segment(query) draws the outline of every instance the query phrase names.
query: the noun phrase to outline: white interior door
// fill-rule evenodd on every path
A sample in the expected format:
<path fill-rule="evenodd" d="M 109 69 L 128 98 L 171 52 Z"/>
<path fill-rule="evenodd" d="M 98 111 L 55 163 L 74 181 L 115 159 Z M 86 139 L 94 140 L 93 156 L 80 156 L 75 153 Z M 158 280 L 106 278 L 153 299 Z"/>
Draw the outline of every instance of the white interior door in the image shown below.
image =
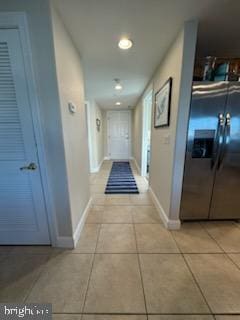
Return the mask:
<path fill-rule="evenodd" d="M 130 127 L 131 122 L 130 115 L 130 111 L 109 111 L 107 116 L 108 120 L 108 156 L 112 159 L 129 159 L 130 155 L 130 140 L 131 142 Z"/>
<path fill-rule="evenodd" d="M 34 132 L 31 109 L 29 101 L 27 84 L 22 49 L 19 34 L 17 29 L 0 29 L 0 244 L 50 244 L 47 217 L 44 200 L 37 153 L 37 147 L 35 139 Z"/>

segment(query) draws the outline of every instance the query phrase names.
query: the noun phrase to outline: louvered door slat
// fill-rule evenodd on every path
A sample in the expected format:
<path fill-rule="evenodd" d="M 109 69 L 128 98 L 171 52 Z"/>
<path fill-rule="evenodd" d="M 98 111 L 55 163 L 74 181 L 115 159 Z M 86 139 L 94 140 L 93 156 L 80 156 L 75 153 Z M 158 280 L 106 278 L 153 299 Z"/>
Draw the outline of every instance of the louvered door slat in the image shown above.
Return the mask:
<path fill-rule="evenodd" d="M 7 43 L 0 43 L 0 57 L 5 60 L 5 64 L 1 62 L 0 66 L 5 66 L 5 73 L 0 72 L 0 161 L 7 160 L 25 160 L 25 155 L 24 144 L 18 108 L 16 98 L 13 75 L 11 68 Z"/>

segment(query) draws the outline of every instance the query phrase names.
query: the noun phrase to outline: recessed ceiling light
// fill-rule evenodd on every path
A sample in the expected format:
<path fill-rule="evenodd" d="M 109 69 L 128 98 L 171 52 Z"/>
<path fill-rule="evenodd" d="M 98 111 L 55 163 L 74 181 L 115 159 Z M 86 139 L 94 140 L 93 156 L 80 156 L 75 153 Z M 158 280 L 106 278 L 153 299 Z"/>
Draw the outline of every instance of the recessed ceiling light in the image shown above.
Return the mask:
<path fill-rule="evenodd" d="M 120 79 L 116 78 L 114 79 L 115 83 L 115 89 L 118 90 L 122 90 L 122 86 L 120 82 Z"/>
<path fill-rule="evenodd" d="M 121 38 L 118 44 L 119 48 L 124 49 L 122 50 L 126 50 L 132 47 L 133 43 L 130 39 L 126 38 L 122 38 L 122 40 Z"/>
<path fill-rule="evenodd" d="M 115 89 L 118 90 L 122 90 L 122 85 L 118 83 L 118 84 L 115 85 Z"/>
<path fill-rule="evenodd" d="M 121 105 L 121 102 L 117 101 L 119 102 L 116 102 L 116 105 L 119 105 L 117 106 Z"/>

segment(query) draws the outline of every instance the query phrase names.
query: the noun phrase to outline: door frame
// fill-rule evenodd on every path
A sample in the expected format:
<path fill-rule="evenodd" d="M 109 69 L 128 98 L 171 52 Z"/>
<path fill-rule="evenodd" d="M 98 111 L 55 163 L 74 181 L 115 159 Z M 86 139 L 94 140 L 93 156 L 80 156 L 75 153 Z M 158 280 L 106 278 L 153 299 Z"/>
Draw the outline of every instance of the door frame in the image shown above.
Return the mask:
<path fill-rule="evenodd" d="M 141 176 L 146 177 L 147 175 L 147 151 L 146 147 L 147 127 L 148 116 L 147 107 L 147 100 L 151 98 L 153 102 L 153 89 L 150 89 L 147 93 L 143 98 L 142 115 L 142 143 L 141 162 Z M 153 107 L 153 103 L 152 104 L 151 113 L 150 118 L 151 116 L 151 123 L 152 121 L 152 115 Z"/>
<path fill-rule="evenodd" d="M 132 159 L 132 125 L 132 114 L 131 110 L 127 110 L 121 109 L 123 110 L 111 110 L 107 111 L 107 115 L 106 113 L 107 119 L 107 158 L 109 159 L 113 159 L 111 158 L 113 157 L 109 156 L 110 152 L 109 133 L 109 129 L 110 125 L 109 124 L 110 120 L 109 115 L 110 113 L 121 112 L 126 112 L 128 113 L 129 121 L 129 143 L 128 154 L 128 158 L 129 160 Z"/>
<path fill-rule="evenodd" d="M 94 172 L 93 167 L 93 152 L 92 135 L 91 118 L 91 109 L 90 103 L 89 101 L 85 101 L 86 117 L 87 127 L 88 139 L 88 143 L 89 161 L 89 167 L 90 173 Z"/>
<path fill-rule="evenodd" d="M 43 129 L 41 125 L 40 114 L 40 106 L 37 89 L 35 74 L 34 75 L 33 61 L 30 38 L 29 29 L 26 13 L 24 12 L 0 12 L 0 29 L 6 29 L 17 28 L 19 31 L 20 40 L 22 45 L 23 58 L 24 62 L 24 67 L 26 74 L 27 86 L 33 124 L 33 128 L 36 142 L 39 162 L 39 167 L 41 182 L 43 193 L 43 199 L 46 210 L 46 214 L 50 240 L 50 244 L 53 246 L 57 246 L 58 242 L 58 234 L 56 214 L 50 182 L 48 176 L 46 152 L 44 146 Z"/>

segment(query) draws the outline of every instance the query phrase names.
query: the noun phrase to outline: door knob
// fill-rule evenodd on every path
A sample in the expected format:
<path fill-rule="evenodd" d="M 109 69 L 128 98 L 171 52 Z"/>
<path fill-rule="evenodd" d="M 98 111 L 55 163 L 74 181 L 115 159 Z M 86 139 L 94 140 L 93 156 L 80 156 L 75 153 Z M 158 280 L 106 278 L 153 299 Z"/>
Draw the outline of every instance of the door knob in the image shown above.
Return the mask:
<path fill-rule="evenodd" d="M 31 163 L 27 166 L 20 167 L 20 170 L 36 170 L 37 169 L 37 165 L 35 163 Z"/>

